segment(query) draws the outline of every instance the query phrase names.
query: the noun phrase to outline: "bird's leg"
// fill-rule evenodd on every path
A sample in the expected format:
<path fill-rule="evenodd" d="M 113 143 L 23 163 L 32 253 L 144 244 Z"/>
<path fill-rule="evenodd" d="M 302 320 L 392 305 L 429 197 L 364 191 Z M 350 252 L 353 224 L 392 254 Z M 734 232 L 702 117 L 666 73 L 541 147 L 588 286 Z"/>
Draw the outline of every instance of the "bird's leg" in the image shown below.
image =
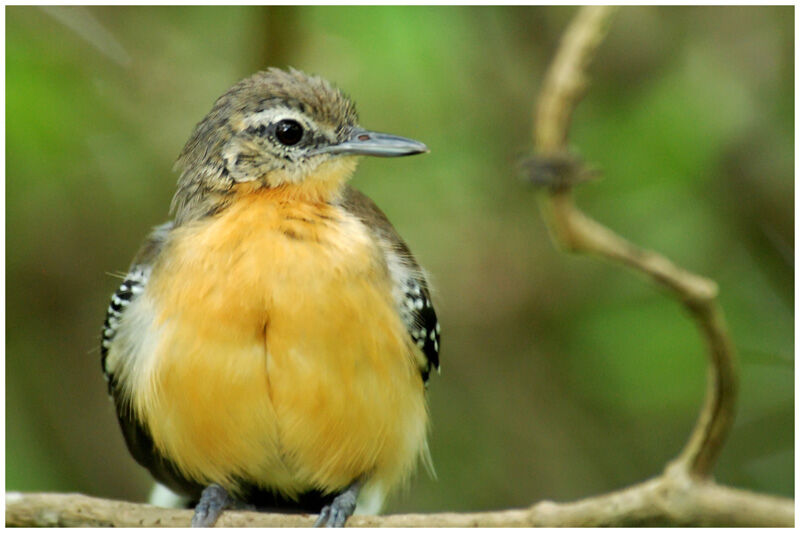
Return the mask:
<path fill-rule="evenodd" d="M 353 513 L 355 509 L 358 496 L 362 485 L 361 481 L 355 481 L 333 499 L 332 503 L 323 507 L 317 520 L 313 527 L 343 527 L 346 521 Z"/>
<path fill-rule="evenodd" d="M 233 501 L 225 489 L 217 484 L 211 484 L 202 491 L 200 499 L 195 508 L 191 523 L 191 527 L 211 527 L 215 524 L 222 512 L 224 510 L 232 505 Z"/>

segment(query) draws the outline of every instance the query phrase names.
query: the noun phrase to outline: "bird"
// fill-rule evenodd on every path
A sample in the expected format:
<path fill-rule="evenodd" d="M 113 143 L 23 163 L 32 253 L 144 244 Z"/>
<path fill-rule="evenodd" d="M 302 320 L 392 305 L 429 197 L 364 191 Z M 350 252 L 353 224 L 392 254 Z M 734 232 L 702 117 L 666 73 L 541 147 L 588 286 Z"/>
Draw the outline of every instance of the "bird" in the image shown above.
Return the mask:
<path fill-rule="evenodd" d="M 393 157 L 427 153 L 427 146 L 416 140 L 361 128 L 353 101 L 325 79 L 292 68 L 284 70 L 272 67 L 242 79 L 216 100 L 208 114 L 197 124 L 176 162 L 180 175 L 170 209 L 171 220 L 154 228 L 135 256 L 125 278 L 110 300 L 101 334 L 101 364 L 124 438 L 133 458 L 159 482 L 194 505 L 192 526 L 212 526 L 224 510 L 238 508 L 319 514 L 316 526 L 342 527 L 355 510 L 376 513 L 391 490 L 406 483 L 419 463 L 430 465 L 427 385 L 432 369 L 439 369 L 440 330 L 426 274 L 387 218 L 371 199 L 348 184 L 361 156 Z"/>

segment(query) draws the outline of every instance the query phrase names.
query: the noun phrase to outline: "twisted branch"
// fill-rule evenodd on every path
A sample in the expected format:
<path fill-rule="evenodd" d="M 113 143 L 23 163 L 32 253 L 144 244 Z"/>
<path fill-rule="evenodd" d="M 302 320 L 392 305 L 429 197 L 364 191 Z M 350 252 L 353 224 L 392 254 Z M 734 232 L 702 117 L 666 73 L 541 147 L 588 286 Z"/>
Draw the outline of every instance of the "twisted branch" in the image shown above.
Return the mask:
<path fill-rule="evenodd" d="M 572 114 L 586 86 L 585 70 L 603 38 L 613 9 L 606 7 L 583 7 L 568 29 L 546 77 L 537 106 L 534 136 L 537 156 L 529 163 L 532 180 L 549 187 L 542 206 L 555 240 L 569 251 L 592 253 L 620 263 L 646 274 L 684 304 L 700 329 L 708 345 L 709 365 L 706 398 L 697 422 L 684 449 L 659 476 L 624 489 L 571 503 L 540 502 L 528 508 L 478 513 L 449 513 L 351 517 L 347 526 L 363 527 L 620 526 L 653 525 L 693 526 L 792 526 L 794 522 L 794 502 L 790 499 L 763 495 L 717 485 L 709 477 L 732 423 L 736 396 L 736 376 L 734 353 L 717 300 L 717 284 L 678 267 L 659 254 L 639 248 L 579 211 L 572 200 L 571 188 L 591 174 L 566 148 Z M 159 508 L 148 505 L 100 499 L 76 494 L 32 494 L 6 493 L 6 526 L 188 526 L 192 511 Z M 218 526 L 306 527 L 313 524 L 314 516 L 227 511 L 220 518 Z"/>
<path fill-rule="evenodd" d="M 725 322 L 716 300 L 718 289 L 714 281 L 698 276 L 675 265 L 668 259 L 652 251 L 641 249 L 586 215 L 574 204 L 570 176 L 585 174 L 580 162 L 568 152 L 568 134 L 572 114 L 587 85 L 585 70 L 601 40 L 613 9 L 602 6 L 582 8 L 570 27 L 546 77 L 537 107 L 534 137 L 537 161 L 560 161 L 568 171 L 562 171 L 552 183 L 543 206 L 553 235 L 567 250 L 595 254 L 623 264 L 647 275 L 655 282 L 667 288 L 690 312 L 707 343 L 709 358 L 706 398 L 696 425 L 683 451 L 672 464 L 671 468 L 686 468 L 689 474 L 698 478 L 708 478 L 733 423 L 737 389 L 734 349 L 726 330 Z M 538 169 L 546 165 L 538 162 Z"/>

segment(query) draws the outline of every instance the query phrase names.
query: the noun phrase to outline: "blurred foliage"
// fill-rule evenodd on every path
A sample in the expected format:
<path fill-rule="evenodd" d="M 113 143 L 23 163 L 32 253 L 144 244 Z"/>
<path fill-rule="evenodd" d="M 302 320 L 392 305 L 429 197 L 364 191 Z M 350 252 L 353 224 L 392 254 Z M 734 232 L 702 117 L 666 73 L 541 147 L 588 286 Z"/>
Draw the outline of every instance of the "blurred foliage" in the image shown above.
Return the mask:
<path fill-rule="evenodd" d="M 519 506 L 544 498 L 571 499 L 610 490 L 655 474 L 679 451 L 694 422 L 703 393 L 705 364 L 702 340 L 681 307 L 641 279 L 605 262 L 564 255 L 554 249 L 538 213 L 536 194 L 517 174 L 517 163 L 530 149 L 532 107 L 545 69 L 575 8 L 497 7 L 277 7 L 273 8 L 7 7 L 6 16 L 6 490 L 75 491 L 142 501 L 151 483 L 148 475 L 127 455 L 99 369 L 98 337 L 109 295 L 148 229 L 165 220 L 176 177 L 170 167 L 192 128 L 228 86 L 262 67 L 291 65 L 330 78 L 357 100 L 364 126 L 419 138 L 431 146 L 431 154 L 402 160 L 364 160 L 353 182 L 382 206 L 432 275 L 443 332 L 443 371 L 429 386 L 433 428 L 431 444 L 438 480 L 420 474 L 390 505 L 390 511 L 476 510 Z M 678 8 L 621 8 L 592 68 L 593 85 L 576 114 L 572 140 L 578 152 L 604 170 L 604 179 L 581 187 L 578 200 L 587 211 L 627 237 L 719 282 L 722 302 L 740 358 L 742 386 L 738 419 L 715 476 L 721 482 L 782 495 L 794 493 L 794 228 L 794 40 L 792 7 Z"/>

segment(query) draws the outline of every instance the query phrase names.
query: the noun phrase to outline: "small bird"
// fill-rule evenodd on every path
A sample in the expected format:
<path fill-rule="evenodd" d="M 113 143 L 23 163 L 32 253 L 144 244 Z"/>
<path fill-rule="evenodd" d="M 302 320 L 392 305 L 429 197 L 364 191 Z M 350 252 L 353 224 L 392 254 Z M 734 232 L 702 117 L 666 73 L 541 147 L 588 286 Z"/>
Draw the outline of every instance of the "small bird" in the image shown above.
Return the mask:
<path fill-rule="evenodd" d="M 420 460 L 428 464 L 426 386 L 430 371 L 439 368 L 440 330 L 425 274 L 382 211 L 370 199 L 347 184 L 360 155 L 391 157 L 428 152 L 427 146 L 414 140 L 360 128 L 354 103 L 325 80 L 299 71 L 269 68 L 239 82 L 218 99 L 207 116 L 195 128 L 176 163 L 181 173 L 171 207 L 172 220 L 155 228 L 143 244 L 108 308 L 101 341 L 102 366 L 125 440 L 132 455 L 159 482 L 195 504 L 192 526 L 212 526 L 225 508 L 320 513 L 317 526 L 340 527 L 354 511 L 377 512 L 388 492 L 406 480 Z"/>

